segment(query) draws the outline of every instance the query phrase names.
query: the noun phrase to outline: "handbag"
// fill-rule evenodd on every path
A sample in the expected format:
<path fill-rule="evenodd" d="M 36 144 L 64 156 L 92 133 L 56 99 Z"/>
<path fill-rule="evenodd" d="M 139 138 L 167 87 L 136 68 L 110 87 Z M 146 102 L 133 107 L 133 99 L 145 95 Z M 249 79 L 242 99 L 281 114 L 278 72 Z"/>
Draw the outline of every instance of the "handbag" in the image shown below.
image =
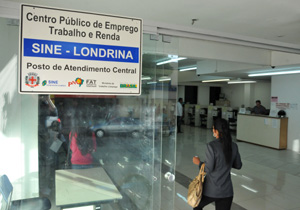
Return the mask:
<path fill-rule="evenodd" d="M 201 166 L 198 176 L 196 176 L 194 180 L 189 184 L 188 192 L 187 201 L 190 206 L 194 208 L 198 206 L 201 200 L 202 196 L 204 179 L 206 174 L 204 171 L 205 165 L 205 163 L 204 162 Z"/>

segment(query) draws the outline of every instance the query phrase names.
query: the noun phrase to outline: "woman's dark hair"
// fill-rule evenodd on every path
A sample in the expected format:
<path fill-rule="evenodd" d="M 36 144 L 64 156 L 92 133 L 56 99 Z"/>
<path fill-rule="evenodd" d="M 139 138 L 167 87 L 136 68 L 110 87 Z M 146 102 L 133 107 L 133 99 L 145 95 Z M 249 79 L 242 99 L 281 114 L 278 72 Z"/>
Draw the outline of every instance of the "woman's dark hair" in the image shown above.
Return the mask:
<path fill-rule="evenodd" d="M 82 155 L 85 155 L 92 152 L 94 148 L 93 139 L 92 140 L 93 135 L 92 131 L 89 129 L 85 127 L 77 127 L 77 129 L 75 129 L 75 131 L 77 134 L 76 142 L 79 149 Z"/>
<path fill-rule="evenodd" d="M 218 130 L 219 134 L 219 139 L 221 142 L 223 146 L 223 150 L 225 157 L 226 163 L 229 164 L 230 164 L 232 156 L 232 139 L 230 133 L 228 122 L 224 119 L 220 118 L 218 118 L 214 121 L 214 125 L 213 125 L 215 130 Z"/>

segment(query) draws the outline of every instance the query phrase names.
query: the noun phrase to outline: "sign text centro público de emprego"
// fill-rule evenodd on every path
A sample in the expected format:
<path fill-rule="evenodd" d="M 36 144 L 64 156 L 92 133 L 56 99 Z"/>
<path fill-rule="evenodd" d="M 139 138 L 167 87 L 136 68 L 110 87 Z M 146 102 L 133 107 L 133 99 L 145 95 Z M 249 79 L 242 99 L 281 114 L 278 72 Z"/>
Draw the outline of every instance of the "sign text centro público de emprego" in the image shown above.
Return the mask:
<path fill-rule="evenodd" d="M 20 70 L 19 74 L 20 88 L 20 93 L 55 94 L 95 94 L 118 95 L 141 95 L 141 54 L 142 32 L 142 19 L 123 17 L 63 9 L 29 5 L 21 5 L 20 42 Z"/>

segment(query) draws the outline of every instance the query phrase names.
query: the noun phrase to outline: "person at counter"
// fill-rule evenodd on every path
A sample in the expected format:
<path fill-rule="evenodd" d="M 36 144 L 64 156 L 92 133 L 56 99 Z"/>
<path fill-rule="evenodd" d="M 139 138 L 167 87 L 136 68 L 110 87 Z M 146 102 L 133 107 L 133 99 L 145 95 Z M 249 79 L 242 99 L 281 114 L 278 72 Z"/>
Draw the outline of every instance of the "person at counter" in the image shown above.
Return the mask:
<path fill-rule="evenodd" d="M 257 114 L 266 115 L 267 113 L 267 111 L 265 107 L 261 105 L 261 101 L 260 100 L 256 100 L 256 106 L 253 107 L 252 112 L 253 114 Z"/>
<path fill-rule="evenodd" d="M 181 98 L 179 98 L 177 103 L 177 107 L 175 111 L 174 115 L 177 116 L 177 133 L 184 133 L 181 130 L 182 119 L 183 115 L 183 108 L 182 103 L 183 105 L 183 99 Z"/>

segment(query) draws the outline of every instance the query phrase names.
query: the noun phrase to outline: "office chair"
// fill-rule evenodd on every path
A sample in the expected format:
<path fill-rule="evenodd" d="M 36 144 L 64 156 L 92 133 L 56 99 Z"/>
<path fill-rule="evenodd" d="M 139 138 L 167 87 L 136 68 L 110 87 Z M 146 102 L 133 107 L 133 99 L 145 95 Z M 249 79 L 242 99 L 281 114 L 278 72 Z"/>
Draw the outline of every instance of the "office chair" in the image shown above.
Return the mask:
<path fill-rule="evenodd" d="M 2 196 L 1 203 L 0 204 L 1 210 L 48 210 L 51 208 L 51 204 L 48 198 L 39 198 L 41 197 L 25 199 L 11 201 L 13 191 L 13 187 L 11 183 L 6 175 L 2 175 L 0 178 L 0 192 Z"/>

